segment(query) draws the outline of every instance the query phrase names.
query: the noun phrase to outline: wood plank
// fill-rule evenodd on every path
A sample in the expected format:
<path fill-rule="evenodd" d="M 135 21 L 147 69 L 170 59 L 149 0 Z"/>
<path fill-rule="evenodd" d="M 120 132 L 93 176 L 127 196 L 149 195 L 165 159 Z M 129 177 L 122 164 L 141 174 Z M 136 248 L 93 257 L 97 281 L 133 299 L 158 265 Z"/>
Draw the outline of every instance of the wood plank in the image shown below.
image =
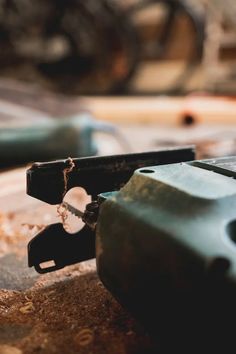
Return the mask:
<path fill-rule="evenodd" d="M 158 123 L 179 124 L 185 114 L 190 114 L 194 116 L 199 123 L 211 123 L 236 124 L 236 98 L 224 97 L 202 96 L 190 96 L 185 97 L 146 97 L 142 96 L 136 97 L 83 97 L 81 100 L 94 115 L 99 119 L 115 122 L 126 123 Z"/>

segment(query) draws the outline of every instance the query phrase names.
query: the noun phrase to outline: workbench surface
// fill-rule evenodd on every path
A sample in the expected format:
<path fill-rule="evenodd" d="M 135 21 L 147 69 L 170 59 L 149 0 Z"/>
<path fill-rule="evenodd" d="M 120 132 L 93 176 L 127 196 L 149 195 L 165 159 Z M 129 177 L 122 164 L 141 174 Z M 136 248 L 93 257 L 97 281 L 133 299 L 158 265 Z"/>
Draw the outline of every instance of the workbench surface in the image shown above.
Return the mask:
<path fill-rule="evenodd" d="M 0 270 L 0 354 L 37 353 L 132 353 L 149 352 L 151 348 L 150 340 L 144 331 L 112 297 L 101 283 L 96 273 L 96 266 L 94 260 L 67 267 L 61 270 L 41 276 L 27 267 L 26 250 L 27 243 L 32 236 L 44 224 L 50 223 L 56 220 L 56 207 L 49 206 L 25 195 L 25 168 L 1 174 L 0 179 Z"/>
<path fill-rule="evenodd" d="M 153 353 L 157 350 L 143 328 L 123 309 L 102 285 L 96 273 L 96 266 L 94 260 L 67 267 L 65 269 L 44 275 L 38 275 L 34 270 L 27 267 L 26 246 L 31 237 L 42 227 L 58 220 L 55 206 L 50 206 L 25 195 L 25 174 L 26 168 L 0 173 L 0 354 L 61 353 L 126 354 Z M 192 128 L 166 125 L 162 126 L 157 124 L 128 124 L 123 122 L 119 127 L 130 144 L 130 150 L 135 151 L 147 150 L 171 144 L 189 143 L 195 141 L 205 136 L 205 144 L 209 147 L 207 131 L 215 137 L 223 131 L 228 138 L 230 134 L 235 136 L 235 125 L 229 126 L 197 126 Z M 102 143 L 102 151 L 109 153 L 121 152 L 127 149 L 101 135 L 98 139 Z M 230 146 L 224 144 L 215 149 L 219 153 Z"/>

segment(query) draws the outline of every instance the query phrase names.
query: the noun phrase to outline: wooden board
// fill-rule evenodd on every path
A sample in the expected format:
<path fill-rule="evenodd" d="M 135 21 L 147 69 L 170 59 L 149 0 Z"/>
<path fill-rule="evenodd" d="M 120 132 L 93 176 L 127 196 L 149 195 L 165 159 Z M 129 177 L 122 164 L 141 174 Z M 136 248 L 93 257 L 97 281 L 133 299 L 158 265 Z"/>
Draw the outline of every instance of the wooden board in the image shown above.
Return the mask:
<path fill-rule="evenodd" d="M 197 123 L 226 124 L 236 124 L 236 98 L 222 97 L 194 96 L 180 97 L 147 97 L 141 96 L 139 97 L 92 97 L 94 98 L 87 97 L 81 98 L 81 102 L 90 110 L 92 111 L 97 118 L 119 123 L 165 123 L 177 125 L 181 123 L 186 114 L 193 116 Z"/>
<path fill-rule="evenodd" d="M 5 80 L 0 80 L 0 114 L 1 120 L 9 110 L 11 116 L 27 122 L 31 119 L 37 120 L 44 115 L 50 115 L 56 117 L 67 116 L 90 110 L 98 119 L 106 120 L 118 123 L 150 123 L 157 124 L 162 123 L 178 125 L 182 122 L 184 115 L 191 113 L 198 123 L 211 124 L 236 124 L 236 97 L 210 96 L 204 93 L 197 94 L 184 97 L 152 96 L 110 96 L 88 97 L 84 96 L 76 97 L 69 97 L 53 94 L 42 90 L 37 87 L 13 81 Z M 9 120 L 9 113 L 5 119 Z"/>

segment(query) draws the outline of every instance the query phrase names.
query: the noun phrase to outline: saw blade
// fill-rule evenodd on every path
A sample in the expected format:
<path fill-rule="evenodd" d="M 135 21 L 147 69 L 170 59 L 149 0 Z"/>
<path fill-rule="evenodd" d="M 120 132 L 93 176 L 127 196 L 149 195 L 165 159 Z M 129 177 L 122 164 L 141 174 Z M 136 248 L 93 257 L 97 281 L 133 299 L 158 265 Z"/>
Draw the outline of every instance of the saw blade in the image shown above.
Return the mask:
<path fill-rule="evenodd" d="M 66 202 L 63 202 L 62 204 L 65 209 L 69 211 L 72 214 L 79 218 L 83 218 L 82 217 L 84 214 L 85 213 L 81 211 L 76 208 L 70 204 Z"/>

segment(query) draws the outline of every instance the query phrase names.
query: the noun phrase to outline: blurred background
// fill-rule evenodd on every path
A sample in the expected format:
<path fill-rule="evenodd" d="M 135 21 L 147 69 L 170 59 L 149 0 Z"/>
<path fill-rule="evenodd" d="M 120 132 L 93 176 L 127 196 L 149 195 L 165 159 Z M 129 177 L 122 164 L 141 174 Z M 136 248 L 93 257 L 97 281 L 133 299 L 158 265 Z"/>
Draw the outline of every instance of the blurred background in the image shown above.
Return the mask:
<path fill-rule="evenodd" d="M 199 158 L 231 154 L 235 154 L 236 70 L 236 5 L 234 0 L 71 0 L 67 1 L 39 0 L 1 0 L 0 8 L 0 164 L 3 168 L 39 160 L 114 153 L 147 150 L 176 145 L 193 144 L 197 145 Z"/>

